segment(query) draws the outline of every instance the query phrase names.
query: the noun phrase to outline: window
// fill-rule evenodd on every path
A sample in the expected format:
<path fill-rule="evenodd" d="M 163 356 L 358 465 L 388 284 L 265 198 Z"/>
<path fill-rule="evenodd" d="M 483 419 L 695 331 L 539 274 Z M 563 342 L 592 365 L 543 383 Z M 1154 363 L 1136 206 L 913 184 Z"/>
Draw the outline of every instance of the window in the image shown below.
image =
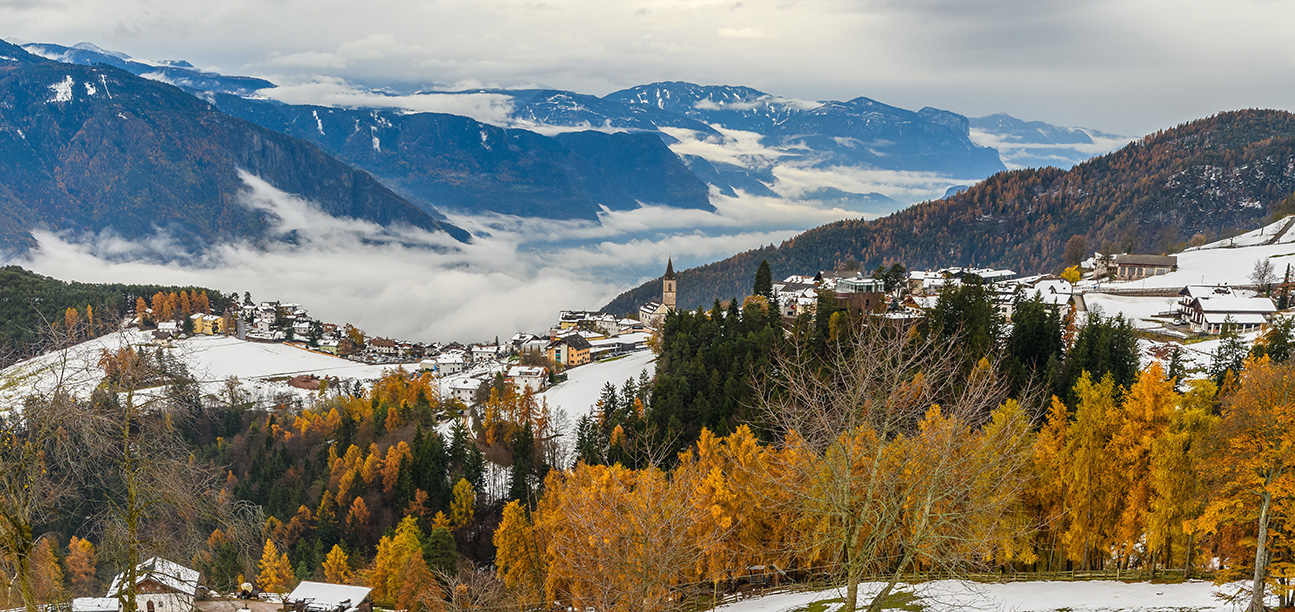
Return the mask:
<path fill-rule="evenodd" d="M 151 600 L 147 600 L 146 602 L 147 612 L 155 612 L 155 605 L 153 601 Z"/>

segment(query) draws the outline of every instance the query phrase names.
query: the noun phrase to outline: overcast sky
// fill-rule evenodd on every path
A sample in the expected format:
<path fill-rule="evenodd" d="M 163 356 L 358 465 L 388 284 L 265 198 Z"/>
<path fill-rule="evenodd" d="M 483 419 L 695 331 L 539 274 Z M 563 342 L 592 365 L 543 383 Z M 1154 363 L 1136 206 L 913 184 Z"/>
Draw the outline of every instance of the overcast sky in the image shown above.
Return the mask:
<path fill-rule="evenodd" d="M 599 94 L 659 79 L 749 85 L 779 95 L 808 99 L 846 99 L 862 95 L 904 107 L 936 106 L 975 116 L 1003 110 L 1020 117 L 1136 135 L 1219 111 L 1244 107 L 1295 108 L 1295 46 L 1291 42 L 1295 3 L 1275 0 L 1123 0 L 1087 2 L 1076 0 L 501 0 L 0 0 L 0 36 L 16 40 L 71 44 L 85 40 L 147 59 L 184 58 L 201 67 L 295 83 L 321 76 L 353 80 L 504 86 L 535 84 Z"/>

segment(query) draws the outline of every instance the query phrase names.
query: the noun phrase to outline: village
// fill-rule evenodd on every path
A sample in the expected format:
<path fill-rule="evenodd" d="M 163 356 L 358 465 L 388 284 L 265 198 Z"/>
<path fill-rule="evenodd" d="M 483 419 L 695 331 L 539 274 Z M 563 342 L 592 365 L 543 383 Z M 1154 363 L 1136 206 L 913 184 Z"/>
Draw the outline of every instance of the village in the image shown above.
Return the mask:
<path fill-rule="evenodd" d="M 1021 276 L 1012 270 L 975 267 L 950 267 L 931 270 L 907 270 L 898 264 L 867 274 L 856 269 L 790 275 L 772 285 L 771 300 L 788 326 L 801 317 L 813 318 L 822 293 L 832 296 L 837 307 L 852 313 L 893 319 L 920 320 L 934 308 L 943 289 L 973 281 L 988 287 L 1002 321 L 1010 321 L 1017 300 L 1037 300 L 1077 320 L 1081 313 L 1096 312 L 1104 316 L 1122 315 L 1139 331 L 1146 350 L 1158 343 L 1201 344 L 1197 362 L 1206 360 L 1211 339 L 1226 332 L 1252 335 L 1274 321 L 1286 304 L 1291 278 L 1279 279 L 1273 270 L 1268 249 L 1289 247 L 1295 236 L 1286 233 L 1292 219 L 1284 219 L 1258 230 L 1170 255 L 1095 253 L 1059 274 Z M 374 379 L 381 370 L 399 366 L 412 374 L 428 372 L 436 376 L 442 396 L 470 408 L 485 401 L 492 383 L 501 378 L 521 391 L 536 394 L 565 379 L 569 370 L 649 350 L 653 336 L 660 333 L 667 314 L 677 309 L 677 275 L 670 261 L 662 277 L 661 298 L 642 305 L 633 318 L 586 310 L 562 310 L 548 330 L 538 333 L 518 332 L 507 339 L 467 344 L 411 341 L 368 335 L 353 326 L 322 321 L 311 316 L 302 304 L 272 301 L 251 302 L 250 296 L 219 314 L 196 312 L 150 325 L 154 308 L 127 317 L 128 327 L 148 332 L 151 344 L 170 347 L 180 340 L 220 337 L 264 345 L 280 345 L 366 367 L 353 377 L 311 371 L 275 372 L 274 381 L 299 392 L 318 392 L 321 386 L 353 385 Z"/>

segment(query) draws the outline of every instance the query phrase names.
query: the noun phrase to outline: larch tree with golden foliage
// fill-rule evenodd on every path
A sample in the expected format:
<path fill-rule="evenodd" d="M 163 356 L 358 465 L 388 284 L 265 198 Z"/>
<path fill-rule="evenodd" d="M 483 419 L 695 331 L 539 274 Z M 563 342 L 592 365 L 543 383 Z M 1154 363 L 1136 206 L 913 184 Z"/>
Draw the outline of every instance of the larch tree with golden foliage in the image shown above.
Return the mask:
<path fill-rule="evenodd" d="M 79 596 L 87 596 L 99 591 L 96 576 L 97 565 L 95 548 L 91 542 L 72 535 L 68 545 L 68 550 L 65 560 L 67 580 L 72 591 Z"/>
<path fill-rule="evenodd" d="M 1119 507 L 1119 514 L 1114 537 L 1125 564 L 1142 542 L 1147 529 L 1146 521 L 1154 501 L 1154 491 L 1151 478 L 1152 449 L 1157 440 L 1161 439 L 1179 402 L 1179 396 L 1174 387 L 1176 381 L 1166 378 L 1163 370 L 1157 361 L 1142 370 L 1137 381 L 1126 391 L 1117 416 L 1113 420 L 1114 432 L 1109 445 L 1110 469 L 1122 476 L 1116 499 Z"/>
<path fill-rule="evenodd" d="M 983 553 L 1001 541 L 994 518 L 1007 512 L 1008 496 L 980 496 L 995 487 L 1017 490 L 1025 477 L 1026 439 L 1017 429 L 1024 420 L 990 431 L 986 419 L 1005 399 L 1006 388 L 988 361 L 982 361 L 969 375 L 964 372 L 962 351 L 944 339 L 919 337 L 913 329 L 895 325 L 870 325 L 832 350 L 823 369 L 798 346 L 776 358 L 780 378 L 761 391 L 764 413 L 777 430 L 802 447 L 799 463 L 788 467 L 801 471 L 804 484 L 793 491 L 805 518 L 804 538 L 798 545 L 802 557 L 835 564 L 846 593 L 842 612 L 852 612 L 858 604 L 858 584 L 878 576 L 881 586 L 864 606 L 878 611 L 906 573 L 918 569 L 956 575 L 984 564 Z"/>
<path fill-rule="evenodd" d="M 1107 454 L 1116 409 L 1115 385 L 1109 374 L 1096 384 L 1086 371 L 1076 384 L 1077 405 L 1074 420 L 1067 433 L 1065 485 L 1068 526 L 1063 538 L 1068 558 L 1088 570 L 1103 559 L 1114 538 L 1114 528 L 1118 515 L 1116 482 Z"/>
<path fill-rule="evenodd" d="M 335 544 L 326 556 L 322 566 L 326 582 L 337 584 L 348 584 L 352 578 L 352 571 L 349 565 L 348 557 L 344 550 L 339 545 Z"/>
<path fill-rule="evenodd" d="M 1203 531 L 1213 532 L 1229 525 L 1245 525 L 1254 535 L 1254 556 L 1250 559 L 1228 559 L 1228 566 L 1250 566 L 1252 572 L 1248 606 L 1249 612 L 1263 612 L 1272 561 L 1270 535 L 1275 509 L 1295 499 L 1295 364 L 1274 364 L 1265 357 L 1248 364 L 1242 373 L 1239 387 L 1225 401 L 1212 455 L 1208 463 L 1215 494 L 1196 523 Z"/>
<path fill-rule="evenodd" d="M 1153 496 L 1146 520 L 1146 543 L 1150 550 L 1158 552 L 1164 568 L 1179 567 L 1176 557 L 1180 555 L 1184 576 L 1189 576 L 1197 531 L 1191 527 L 1203 508 L 1204 491 L 1202 454 L 1213 434 L 1219 419 L 1212 413 L 1218 388 L 1209 380 L 1192 381 L 1189 391 L 1181 397 L 1179 409 L 1172 413 L 1166 430 L 1152 445 L 1149 477 Z"/>
<path fill-rule="evenodd" d="M 471 524 L 475 512 L 476 492 L 467 480 L 462 478 L 453 486 L 453 497 L 451 501 L 450 523 L 454 529 L 460 529 Z"/>
<path fill-rule="evenodd" d="M 286 553 L 280 553 L 277 547 L 272 540 L 267 539 L 263 549 L 262 556 L 258 564 L 259 573 L 257 579 L 259 586 L 264 590 L 269 592 L 282 593 L 288 591 L 294 576 L 293 570 Z"/>

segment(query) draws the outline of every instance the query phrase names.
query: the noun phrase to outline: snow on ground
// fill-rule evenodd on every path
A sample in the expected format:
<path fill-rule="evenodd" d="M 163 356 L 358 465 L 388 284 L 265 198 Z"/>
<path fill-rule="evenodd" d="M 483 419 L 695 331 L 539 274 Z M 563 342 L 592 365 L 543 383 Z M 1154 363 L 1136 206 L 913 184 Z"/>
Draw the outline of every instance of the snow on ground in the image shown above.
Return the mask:
<path fill-rule="evenodd" d="M 1226 241 L 1177 253 L 1178 271 L 1135 281 L 1102 284 L 1107 287 L 1130 288 L 1179 288 L 1189 285 L 1212 285 L 1217 284 L 1250 285 L 1249 276 L 1256 262 L 1266 258 L 1271 259 L 1275 273 L 1279 279 L 1283 275 L 1287 264 L 1295 264 L 1295 227 L 1282 238 L 1279 244 L 1228 247 Z"/>
<path fill-rule="evenodd" d="M 1178 297 L 1143 297 L 1123 296 L 1095 293 L 1086 293 L 1083 297 L 1086 308 L 1090 311 L 1099 309 L 1104 317 L 1112 317 L 1120 313 L 1138 328 L 1145 329 L 1162 326 L 1163 321 L 1152 321 L 1151 318 L 1166 312 L 1173 312 L 1177 310 Z"/>
<path fill-rule="evenodd" d="M 1210 582 L 1194 581 L 1178 584 L 1127 583 L 1112 581 L 1083 581 L 1071 582 L 1047 581 L 986 584 L 957 581 L 937 581 L 918 585 L 914 592 L 922 598 L 917 602 L 929 612 L 952 612 L 962 610 L 997 610 L 1017 612 L 1045 612 L 1064 610 L 1094 612 L 1171 610 L 1230 611 L 1238 609 L 1216 598 L 1217 587 Z M 716 608 L 716 612 L 791 612 L 805 609 L 811 602 L 842 598 L 843 589 L 814 592 L 784 593 L 726 604 Z M 865 583 L 860 585 L 861 599 L 879 588 L 877 584 Z M 828 605 L 828 612 L 840 606 Z"/>
<path fill-rule="evenodd" d="M 308 394 L 309 392 L 290 387 L 280 380 L 303 374 L 337 377 L 346 380 L 370 381 L 379 377 L 394 365 L 368 365 L 284 344 L 256 343 L 220 336 L 199 336 L 173 342 L 172 347 L 163 349 L 186 364 L 205 392 L 215 392 L 231 376 L 238 377 L 248 391 L 259 397 L 268 397 L 278 393 Z M 111 334 L 16 364 L 0 372 L 0 411 L 20 405 L 22 398 L 34 391 L 47 392 L 62 380 L 65 387 L 82 396 L 88 394 L 103 378 L 96 364 L 102 350 L 114 350 L 127 346 L 149 345 L 150 334 L 129 330 Z M 406 368 L 416 369 L 418 364 L 407 364 Z"/>
<path fill-rule="evenodd" d="M 621 358 L 589 364 L 568 370 L 568 380 L 557 384 L 537 396 L 543 398 L 555 414 L 559 408 L 565 413 L 570 427 L 574 428 L 580 417 L 590 413 L 597 402 L 605 384 L 610 382 L 619 390 L 628 378 L 638 379 L 640 372 L 646 370 L 651 377 L 655 371 L 655 354 L 649 350 L 642 350 Z"/>
<path fill-rule="evenodd" d="M 1289 221 L 1289 216 L 1255 230 L 1198 247 L 1192 247 L 1186 250 L 1191 251 L 1260 245 L 1272 239 Z M 1278 244 L 1289 243 L 1295 243 L 1295 226 L 1278 240 Z"/>

